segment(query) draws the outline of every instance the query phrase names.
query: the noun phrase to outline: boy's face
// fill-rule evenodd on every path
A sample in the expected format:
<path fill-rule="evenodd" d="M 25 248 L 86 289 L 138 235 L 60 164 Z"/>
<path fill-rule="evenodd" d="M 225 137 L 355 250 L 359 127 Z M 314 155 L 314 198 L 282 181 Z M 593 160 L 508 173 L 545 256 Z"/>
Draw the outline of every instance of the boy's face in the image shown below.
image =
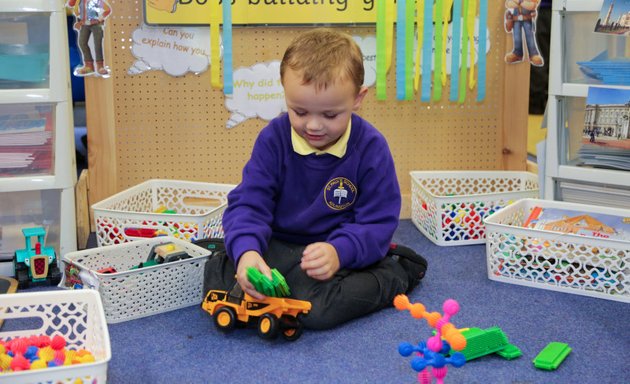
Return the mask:
<path fill-rule="evenodd" d="M 317 89 L 314 84 L 303 84 L 301 73 L 288 69 L 284 74 L 283 84 L 290 122 L 296 133 L 307 141 L 311 146 L 320 150 L 325 150 L 334 144 L 343 134 L 346 130 L 353 111 L 359 108 L 368 88 L 362 87 L 357 95 L 354 83 L 349 80 L 338 81 L 324 89 Z"/>

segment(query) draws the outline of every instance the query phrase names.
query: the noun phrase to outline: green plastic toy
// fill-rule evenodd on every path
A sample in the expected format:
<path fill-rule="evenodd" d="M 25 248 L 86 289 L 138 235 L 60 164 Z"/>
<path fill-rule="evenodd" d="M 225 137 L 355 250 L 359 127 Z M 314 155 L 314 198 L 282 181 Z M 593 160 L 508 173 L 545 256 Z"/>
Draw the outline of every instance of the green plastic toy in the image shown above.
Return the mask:
<path fill-rule="evenodd" d="M 466 358 L 466 362 L 477 358 L 483 356 L 497 352 L 505 348 L 509 343 L 507 338 L 500 328 L 496 327 L 492 327 L 485 330 L 473 327 L 461 333 L 467 340 L 466 346 L 463 350 L 459 351 L 464 354 Z"/>
<path fill-rule="evenodd" d="M 536 357 L 533 361 L 535 367 L 539 369 L 550 370 L 555 370 L 564 360 L 572 350 L 566 343 L 558 342 L 550 342 Z"/>
<path fill-rule="evenodd" d="M 276 295 L 279 297 L 289 296 L 290 292 L 289 288 L 283 275 L 276 269 L 272 269 L 272 278 L 273 278 L 272 282 L 275 290 L 278 294 Z"/>
<path fill-rule="evenodd" d="M 462 334 L 466 340 L 466 347 L 460 351 L 466 358 L 466 362 L 483 356 L 495 353 L 507 360 L 511 360 L 522 356 L 522 352 L 517 346 L 510 344 L 507 337 L 501 328 L 495 326 L 486 329 L 482 329 L 474 327 L 463 329 Z"/>
<path fill-rule="evenodd" d="M 268 278 L 257 269 L 253 267 L 249 267 L 247 270 L 247 277 L 257 291 L 267 296 L 274 297 L 284 297 L 290 295 L 290 290 L 282 274 L 275 268 L 271 270 L 272 274 L 272 281 Z"/>
<path fill-rule="evenodd" d="M 497 354 L 507 360 L 512 360 L 521 356 L 522 356 L 522 351 L 516 346 L 512 344 L 508 344 L 505 348 L 496 352 Z"/>

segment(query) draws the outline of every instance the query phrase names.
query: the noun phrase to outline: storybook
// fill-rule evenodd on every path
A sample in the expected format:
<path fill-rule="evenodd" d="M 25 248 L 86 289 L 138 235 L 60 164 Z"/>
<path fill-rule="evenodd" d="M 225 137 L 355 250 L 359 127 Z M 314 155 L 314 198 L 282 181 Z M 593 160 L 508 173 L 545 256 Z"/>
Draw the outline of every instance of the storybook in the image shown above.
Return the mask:
<path fill-rule="evenodd" d="M 537 205 L 531 212 L 529 216 L 523 224 L 524 227 L 535 229 L 600 238 L 630 241 L 630 217 L 618 216 L 599 213 L 588 213 L 557 208 L 544 208 Z"/>

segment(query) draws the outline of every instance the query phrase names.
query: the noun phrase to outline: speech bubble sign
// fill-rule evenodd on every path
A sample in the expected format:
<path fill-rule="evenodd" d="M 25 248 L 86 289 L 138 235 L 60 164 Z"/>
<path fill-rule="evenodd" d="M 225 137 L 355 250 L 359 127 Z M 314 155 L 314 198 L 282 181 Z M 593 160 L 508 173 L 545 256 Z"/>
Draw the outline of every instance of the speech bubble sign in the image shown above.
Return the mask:
<path fill-rule="evenodd" d="M 236 69 L 233 74 L 233 95 L 226 95 L 225 106 L 232 114 L 226 123 L 226 128 L 232 128 L 244 121 L 248 119 L 257 117 L 266 120 L 270 120 L 287 110 L 284 97 L 284 91 L 280 79 L 280 61 L 274 61 L 267 63 L 258 63 L 250 67 Z"/>
<path fill-rule="evenodd" d="M 284 92 L 280 78 L 280 61 L 273 61 L 268 63 L 259 63 L 250 67 L 237 69 L 233 74 L 233 82 L 234 90 L 233 95 L 226 95 L 225 104 L 227 109 L 232 113 L 226 124 L 226 128 L 231 128 L 251 118 L 258 118 L 269 121 L 287 110 L 284 98 Z M 369 87 L 375 85 L 376 75 L 376 36 L 370 36 L 364 37 L 352 36 L 361 48 L 364 58 L 365 74 L 364 85 Z"/>
<path fill-rule="evenodd" d="M 127 73 L 131 75 L 139 74 L 149 70 L 163 70 L 171 76 L 184 76 L 188 71 L 196 74 L 206 71 L 210 63 L 210 32 L 208 27 L 155 27 L 144 25 L 133 32 L 131 52 L 138 60 L 129 68 Z"/>
<path fill-rule="evenodd" d="M 352 36 L 357 43 L 361 49 L 363 57 L 364 71 L 365 72 L 364 79 L 364 86 L 370 87 L 375 85 L 376 77 L 376 37 L 373 35 L 364 37 L 356 36 Z"/>

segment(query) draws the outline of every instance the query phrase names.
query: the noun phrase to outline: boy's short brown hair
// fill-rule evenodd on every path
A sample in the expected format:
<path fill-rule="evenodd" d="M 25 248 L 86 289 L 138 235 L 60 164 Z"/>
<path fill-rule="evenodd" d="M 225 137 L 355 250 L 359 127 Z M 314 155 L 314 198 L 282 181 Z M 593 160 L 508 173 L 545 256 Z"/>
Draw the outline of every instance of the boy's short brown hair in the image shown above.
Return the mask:
<path fill-rule="evenodd" d="M 350 35 L 328 28 L 316 28 L 300 34 L 293 41 L 286 50 L 281 63 L 280 70 L 281 80 L 284 81 L 284 74 L 288 68 L 302 74 L 303 84 L 314 84 L 317 89 L 324 89 L 342 79 L 349 79 L 355 84 L 357 94 L 364 83 L 363 55 L 358 45 Z"/>

